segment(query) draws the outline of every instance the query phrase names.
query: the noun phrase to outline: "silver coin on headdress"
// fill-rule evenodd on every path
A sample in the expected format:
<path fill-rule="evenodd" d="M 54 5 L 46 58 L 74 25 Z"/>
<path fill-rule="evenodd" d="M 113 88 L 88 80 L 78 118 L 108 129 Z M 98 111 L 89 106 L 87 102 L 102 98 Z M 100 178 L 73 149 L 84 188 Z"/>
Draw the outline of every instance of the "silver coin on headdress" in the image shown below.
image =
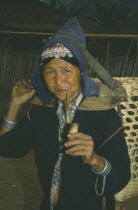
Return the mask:
<path fill-rule="evenodd" d="M 46 53 L 44 57 L 46 58 L 50 57 L 49 56 L 48 52 L 47 55 Z"/>
<path fill-rule="evenodd" d="M 42 54 L 42 60 L 46 58 L 48 58 L 48 54 L 44 54 L 43 56 Z"/>
<path fill-rule="evenodd" d="M 49 49 L 52 50 L 53 50 L 57 47 L 53 46 Z"/>
<path fill-rule="evenodd" d="M 60 58 L 60 52 L 58 51 L 56 52 L 55 53 L 55 58 Z"/>
<path fill-rule="evenodd" d="M 68 54 L 67 52 L 68 57 L 72 58 L 73 56 L 73 55 L 70 51 Z"/>
<path fill-rule="evenodd" d="M 51 52 L 47 55 L 50 55 L 47 57 L 54 57 L 54 53 Z"/>
<path fill-rule="evenodd" d="M 61 56 L 61 57 L 65 57 L 66 55 L 66 53 L 64 52 L 60 52 Z"/>
<path fill-rule="evenodd" d="M 63 50 L 67 50 L 68 49 L 64 46 L 63 45 Z"/>

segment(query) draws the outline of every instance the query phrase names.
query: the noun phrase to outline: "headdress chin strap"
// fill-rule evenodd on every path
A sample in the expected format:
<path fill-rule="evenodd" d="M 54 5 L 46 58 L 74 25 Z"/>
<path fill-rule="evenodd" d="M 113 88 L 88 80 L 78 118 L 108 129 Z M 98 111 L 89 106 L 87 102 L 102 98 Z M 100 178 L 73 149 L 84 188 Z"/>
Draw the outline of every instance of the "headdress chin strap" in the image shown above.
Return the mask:
<path fill-rule="evenodd" d="M 122 86 L 121 82 L 118 81 L 112 78 L 112 77 L 104 68 L 87 50 L 83 47 L 81 43 L 80 43 L 75 39 L 69 36 L 65 35 L 59 35 L 57 34 L 52 37 L 54 38 L 59 38 L 67 40 L 73 44 L 80 52 L 83 56 L 86 61 L 89 65 L 95 71 L 99 77 L 105 84 L 106 85 L 115 92 L 115 94 L 119 97 L 121 101 L 123 101 L 127 100 L 127 96 L 125 88 Z"/>

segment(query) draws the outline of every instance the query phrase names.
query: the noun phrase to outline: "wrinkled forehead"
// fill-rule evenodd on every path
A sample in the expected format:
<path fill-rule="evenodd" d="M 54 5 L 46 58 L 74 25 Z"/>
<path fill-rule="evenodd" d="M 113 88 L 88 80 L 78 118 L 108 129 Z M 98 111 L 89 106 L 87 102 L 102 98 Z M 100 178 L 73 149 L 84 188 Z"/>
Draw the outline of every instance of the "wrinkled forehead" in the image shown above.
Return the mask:
<path fill-rule="evenodd" d="M 50 60 L 49 62 L 45 63 L 43 67 L 43 71 L 50 69 L 53 70 L 57 71 L 62 70 L 72 70 L 73 72 L 77 71 L 80 72 L 79 66 L 78 68 L 77 66 L 70 63 L 60 58 L 58 59 L 53 58 L 55 59 Z"/>

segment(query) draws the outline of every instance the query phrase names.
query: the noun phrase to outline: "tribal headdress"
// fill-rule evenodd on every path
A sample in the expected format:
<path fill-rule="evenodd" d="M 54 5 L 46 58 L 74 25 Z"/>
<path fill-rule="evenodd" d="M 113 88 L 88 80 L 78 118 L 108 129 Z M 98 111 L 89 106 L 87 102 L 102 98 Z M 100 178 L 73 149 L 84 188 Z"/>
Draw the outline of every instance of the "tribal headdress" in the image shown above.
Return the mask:
<path fill-rule="evenodd" d="M 82 91 L 84 96 L 87 97 L 98 96 L 99 94 L 99 87 L 97 83 L 96 83 L 87 75 L 86 70 L 86 63 L 83 57 L 77 48 L 71 43 L 67 40 L 59 38 L 55 36 L 49 40 L 44 46 L 44 50 L 41 56 L 42 58 L 42 62 L 41 64 L 36 71 L 36 72 L 33 78 L 33 83 L 36 90 L 43 104 L 48 104 L 53 95 L 47 88 L 44 82 L 42 72 L 44 65 L 53 59 L 62 59 L 74 65 L 78 66 L 81 72 L 82 78 Z M 58 30 L 56 34 L 59 35 L 67 35 L 76 39 L 86 48 L 86 43 L 85 39 L 84 34 L 78 22 L 77 18 L 72 18 L 59 30 Z"/>
<path fill-rule="evenodd" d="M 71 58 L 73 57 L 73 54 L 68 50 L 70 49 L 68 49 L 62 44 L 56 43 L 58 44 L 54 44 L 52 47 L 46 48 L 42 54 L 42 60 L 46 58 L 52 58 L 50 57 L 61 58 L 59 57 L 63 58 L 67 56 Z"/>

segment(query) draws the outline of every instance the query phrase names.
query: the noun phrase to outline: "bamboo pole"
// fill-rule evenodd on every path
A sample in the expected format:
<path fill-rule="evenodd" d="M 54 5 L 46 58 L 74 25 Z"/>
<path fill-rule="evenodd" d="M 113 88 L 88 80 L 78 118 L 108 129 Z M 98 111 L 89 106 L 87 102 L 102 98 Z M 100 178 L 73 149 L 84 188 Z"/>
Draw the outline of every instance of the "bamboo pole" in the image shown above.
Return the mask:
<path fill-rule="evenodd" d="M 70 114 L 69 115 L 69 122 L 71 125 L 72 121 L 72 114 L 70 110 L 69 98 L 68 91 L 66 91 L 66 95 L 65 106 L 66 113 Z M 67 123 L 67 118 L 66 121 Z"/>
<path fill-rule="evenodd" d="M 138 38 L 138 34 L 85 34 L 86 37 L 103 37 L 118 38 Z M 17 31 L 0 31 L 0 34 L 19 34 L 34 35 L 47 35 L 51 36 L 49 35 L 53 35 L 56 33 L 41 32 L 33 32 Z"/>

